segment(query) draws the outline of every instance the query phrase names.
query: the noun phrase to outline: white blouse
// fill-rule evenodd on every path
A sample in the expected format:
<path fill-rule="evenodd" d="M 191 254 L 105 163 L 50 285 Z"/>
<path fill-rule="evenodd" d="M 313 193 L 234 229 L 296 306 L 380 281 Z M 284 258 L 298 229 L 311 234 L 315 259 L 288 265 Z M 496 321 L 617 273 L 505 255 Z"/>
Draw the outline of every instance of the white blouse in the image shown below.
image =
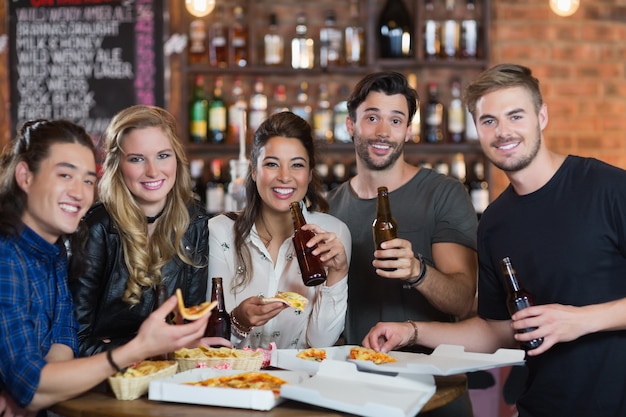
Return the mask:
<path fill-rule="evenodd" d="M 290 308 L 286 309 L 262 326 L 254 327 L 246 339 L 242 339 L 233 332 L 231 341 L 235 347 L 268 348 L 273 341 L 279 349 L 333 346 L 343 331 L 347 307 L 348 285 L 347 275 L 340 281 L 329 287 L 324 284 L 313 287 L 304 286 L 291 237 L 284 241 L 279 250 L 278 260 L 275 266 L 254 225 L 246 241 L 251 254 L 253 266 L 253 277 L 249 285 L 233 295 L 232 286 L 237 270 L 233 226 L 235 222 L 223 214 L 209 220 L 209 287 L 207 291 L 207 300 L 211 293 L 211 277 L 223 277 L 225 305 L 228 311 L 232 311 L 243 300 L 252 296 L 270 297 L 281 291 L 292 291 L 301 294 L 309 299 L 309 303 L 302 313 Z M 308 211 L 303 206 L 303 214 L 307 223 L 315 224 L 327 231 L 335 233 L 342 242 L 349 262 L 351 253 L 351 235 L 346 225 L 338 219 L 328 214 Z"/>

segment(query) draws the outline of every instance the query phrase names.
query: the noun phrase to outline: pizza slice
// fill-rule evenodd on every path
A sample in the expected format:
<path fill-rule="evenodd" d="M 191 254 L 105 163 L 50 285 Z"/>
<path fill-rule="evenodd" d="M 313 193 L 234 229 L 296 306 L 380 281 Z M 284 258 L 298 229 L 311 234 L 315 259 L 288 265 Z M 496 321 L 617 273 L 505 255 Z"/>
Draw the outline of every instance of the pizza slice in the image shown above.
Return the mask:
<path fill-rule="evenodd" d="M 382 352 L 378 352 L 372 349 L 363 347 L 353 347 L 350 351 L 350 359 L 357 360 L 364 360 L 371 361 L 377 364 L 396 362 L 396 359 L 390 355 Z"/>
<path fill-rule="evenodd" d="M 264 303 L 278 302 L 282 302 L 287 305 L 299 311 L 303 311 L 308 304 L 309 300 L 305 297 L 295 292 L 279 292 L 273 297 L 263 298 Z"/>
<path fill-rule="evenodd" d="M 178 304 L 178 313 L 183 319 L 192 321 L 199 319 L 207 314 L 209 314 L 211 310 L 217 306 L 217 302 L 204 302 L 196 306 L 186 307 L 183 298 L 182 292 L 180 288 L 176 288 L 176 293 Z"/>
<path fill-rule="evenodd" d="M 246 389 L 271 390 L 277 396 L 279 395 L 281 386 L 288 382 L 280 378 L 266 373 L 254 372 L 245 373 L 228 376 L 215 377 L 195 382 L 187 382 L 186 385 L 191 385 L 209 387 L 225 388 Z"/>
<path fill-rule="evenodd" d="M 302 359 L 320 362 L 326 359 L 326 351 L 323 349 L 313 348 L 309 348 L 299 352 L 296 356 L 297 357 Z"/>

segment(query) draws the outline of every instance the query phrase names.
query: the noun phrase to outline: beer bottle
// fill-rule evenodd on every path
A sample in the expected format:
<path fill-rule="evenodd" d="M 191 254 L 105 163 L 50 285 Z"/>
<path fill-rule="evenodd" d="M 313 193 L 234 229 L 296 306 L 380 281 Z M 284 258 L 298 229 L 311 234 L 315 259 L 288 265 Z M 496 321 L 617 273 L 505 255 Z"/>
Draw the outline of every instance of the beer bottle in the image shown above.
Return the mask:
<path fill-rule="evenodd" d="M 301 272 L 303 281 L 306 286 L 315 286 L 323 283 L 326 279 L 326 272 L 319 257 L 311 253 L 317 246 L 307 247 L 306 244 L 314 235 L 313 231 L 301 229 L 306 223 L 298 202 L 291 202 L 290 207 L 293 220 L 294 230 L 293 242 Z"/>
<path fill-rule="evenodd" d="M 387 187 L 378 187 L 377 208 L 377 215 L 373 222 L 372 227 L 373 236 L 376 249 L 381 249 L 381 243 L 393 239 L 397 237 L 398 228 L 396 220 L 392 217 L 390 208 L 389 195 Z M 383 269 L 385 270 L 394 271 L 395 269 Z"/>
<path fill-rule="evenodd" d="M 504 257 L 501 262 L 502 268 L 508 284 L 508 289 L 507 306 L 510 314 L 512 315 L 518 311 L 531 306 L 535 304 L 534 303 L 532 296 L 522 288 L 517 279 L 509 257 Z M 530 350 L 538 347 L 543 343 L 543 338 L 539 338 L 528 341 L 520 342 L 520 346 L 525 350 Z M 518 333 L 525 333 L 530 332 L 536 329 L 536 327 L 519 330 Z"/>
<path fill-rule="evenodd" d="M 205 332 L 205 336 L 210 337 L 222 337 L 230 341 L 231 331 L 231 327 L 230 316 L 226 310 L 224 299 L 222 277 L 213 277 L 212 282 L 211 301 L 217 301 L 217 306 L 212 312 L 209 318 Z"/>

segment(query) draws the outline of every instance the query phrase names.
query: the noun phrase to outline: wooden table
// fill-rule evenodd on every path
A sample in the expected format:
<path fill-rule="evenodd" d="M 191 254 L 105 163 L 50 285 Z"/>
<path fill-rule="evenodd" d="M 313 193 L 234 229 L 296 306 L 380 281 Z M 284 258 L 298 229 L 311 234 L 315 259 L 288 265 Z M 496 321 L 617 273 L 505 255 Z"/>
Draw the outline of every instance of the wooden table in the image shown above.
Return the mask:
<path fill-rule="evenodd" d="M 186 417 L 340 417 L 348 415 L 344 413 L 289 400 L 268 411 L 259 411 L 253 410 L 173 403 L 148 400 L 145 396 L 137 400 L 127 401 L 116 400 L 112 393 L 91 391 L 74 399 L 62 402 L 51 408 L 53 412 L 65 417 L 151 417 L 156 416 L 163 417 L 167 416 Z M 442 377 L 435 376 L 437 391 L 421 411 L 433 410 L 449 403 L 463 394 L 467 391 L 467 380 L 465 374 Z"/>

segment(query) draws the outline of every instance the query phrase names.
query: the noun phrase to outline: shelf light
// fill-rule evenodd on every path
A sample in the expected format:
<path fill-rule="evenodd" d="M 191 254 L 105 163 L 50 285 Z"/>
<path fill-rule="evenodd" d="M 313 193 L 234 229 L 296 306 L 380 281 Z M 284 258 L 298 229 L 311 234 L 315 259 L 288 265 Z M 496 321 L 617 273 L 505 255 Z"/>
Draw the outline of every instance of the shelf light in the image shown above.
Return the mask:
<path fill-rule="evenodd" d="M 549 2 L 551 10 L 557 15 L 565 17 L 573 15 L 578 9 L 580 4 L 580 0 L 550 0 Z"/>
<path fill-rule="evenodd" d="M 192 15 L 196 17 L 203 17 L 208 15 L 214 10 L 215 6 L 215 0 L 185 0 L 185 6 L 188 12 Z"/>

